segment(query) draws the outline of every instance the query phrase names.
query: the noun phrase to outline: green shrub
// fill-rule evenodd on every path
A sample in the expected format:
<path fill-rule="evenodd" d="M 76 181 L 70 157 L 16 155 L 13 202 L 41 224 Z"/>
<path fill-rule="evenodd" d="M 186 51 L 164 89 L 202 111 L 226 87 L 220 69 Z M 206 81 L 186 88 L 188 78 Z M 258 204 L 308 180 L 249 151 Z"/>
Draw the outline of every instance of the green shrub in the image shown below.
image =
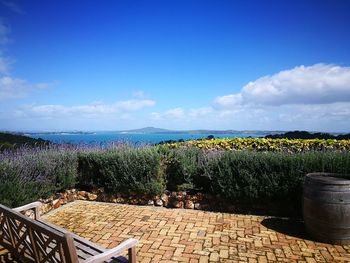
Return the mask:
<path fill-rule="evenodd" d="M 204 172 L 201 176 L 207 179 L 205 191 L 220 195 L 232 201 L 238 201 L 256 203 L 282 202 L 296 206 L 300 205 L 302 193 L 302 185 L 304 177 L 307 173 L 314 172 L 350 173 L 350 152 L 330 152 L 326 153 L 316 152 L 312 152 L 297 154 L 291 154 L 264 152 L 262 153 L 249 151 L 226 151 L 206 159 L 200 164 Z M 203 185 L 199 185 L 203 188 Z"/>
<path fill-rule="evenodd" d="M 163 150 L 163 162 L 165 171 L 166 179 L 167 184 L 166 185 L 168 190 L 174 191 L 178 190 L 180 191 L 189 189 L 194 188 L 194 180 L 200 172 L 199 170 L 200 168 L 198 164 L 199 160 L 203 154 L 203 151 L 197 148 L 190 148 L 186 149 L 170 150 L 166 152 Z"/>
<path fill-rule="evenodd" d="M 42 149 L 38 150 L 29 150 L 23 154 L 11 156 L 0 160 L 0 203 L 12 207 L 28 203 L 39 199 L 40 198 L 45 198 L 54 193 L 74 187 L 76 182 L 77 172 L 77 160 L 76 153 L 72 151 L 61 150 L 57 149 Z"/>
<path fill-rule="evenodd" d="M 79 182 L 81 186 L 90 188 L 97 187 L 102 187 L 106 190 L 113 193 L 122 192 L 127 193 L 134 192 L 148 194 L 160 194 L 165 190 L 164 177 L 160 168 L 160 155 L 154 147 L 133 148 L 126 146 L 121 146 L 109 150 L 80 153 L 78 156 L 79 168 Z"/>

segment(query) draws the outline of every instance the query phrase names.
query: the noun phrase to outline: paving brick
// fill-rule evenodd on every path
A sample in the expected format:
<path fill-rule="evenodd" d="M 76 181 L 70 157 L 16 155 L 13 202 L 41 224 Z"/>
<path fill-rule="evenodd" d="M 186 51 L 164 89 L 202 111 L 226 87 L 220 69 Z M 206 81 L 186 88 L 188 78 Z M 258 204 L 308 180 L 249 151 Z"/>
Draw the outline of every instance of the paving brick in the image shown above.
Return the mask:
<path fill-rule="evenodd" d="M 50 221 L 72 231 L 94 242 L 106 247 L 111 248 L 130 237 L 140 240 L 137 250 L 137 262 L 197 262 L 201 263 L 210 262 L 258 262 L 262 263 L 279 261 L 284 262 L 350 262 L 350 246 L 335 246 L 288 235 L 268 228 L 260 223 L 268 217 L 207 212 L 195 210 L 156 208 L 83 201 L 75 201 L 49 213 L 43 217 Z"/>

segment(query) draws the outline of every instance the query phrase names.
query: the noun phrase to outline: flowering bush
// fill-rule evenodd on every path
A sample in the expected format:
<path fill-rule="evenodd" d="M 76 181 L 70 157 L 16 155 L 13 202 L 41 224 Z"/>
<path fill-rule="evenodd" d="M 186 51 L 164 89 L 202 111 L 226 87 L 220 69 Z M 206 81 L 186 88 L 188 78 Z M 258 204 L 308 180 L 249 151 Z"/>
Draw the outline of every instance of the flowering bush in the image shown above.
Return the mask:
<path fill-rule="evenodd" d="M 30 148 L 24 147 L 11 151 L 4 152 L 0 156 L 0 203 L 10 206 L 14 206 L 23 204 L 39 199 L 37 198 L 46 197 L 58 191 L 68 189 L 75 186 L 77 174 L 77 157 L 74 149 L 61 146 L 52 146 L 54 145 L 36 148 Z"/>
<path fill-rule="evenodd" d="M 224 151 L 227 150 L 245 150 L 264 151 L 279 152 L 294 153 L 312 151 L 350 151 L 350 140 L 338 140 L 330 139 L 326 140 L 322 139 L 276 139 L 254 138 L 238 138 L 222 139 L 203 140 L 194 140 L 167 144 L 168 147 L 172 148 L 195 147 L 206 150 Z"/>

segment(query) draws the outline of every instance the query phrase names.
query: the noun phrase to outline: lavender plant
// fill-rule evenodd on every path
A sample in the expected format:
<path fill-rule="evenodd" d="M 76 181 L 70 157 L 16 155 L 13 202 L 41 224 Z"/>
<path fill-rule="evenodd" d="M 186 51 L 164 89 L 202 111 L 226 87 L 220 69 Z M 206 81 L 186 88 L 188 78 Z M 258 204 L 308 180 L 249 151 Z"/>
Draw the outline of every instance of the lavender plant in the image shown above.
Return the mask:
<path fill-rule="evenodd" d="M 40 198 L 44 198 L 58 191 L 68 189 L 75 186 L 77 174 L 77 150 L 70 146 L 60 145 L 45 145 L 47 146 L 31 148 L 26 146 L 10 151 L 5 151 L 0 156 L 0 202 L 12 207 L 13 206 L 20 205 Z"/>

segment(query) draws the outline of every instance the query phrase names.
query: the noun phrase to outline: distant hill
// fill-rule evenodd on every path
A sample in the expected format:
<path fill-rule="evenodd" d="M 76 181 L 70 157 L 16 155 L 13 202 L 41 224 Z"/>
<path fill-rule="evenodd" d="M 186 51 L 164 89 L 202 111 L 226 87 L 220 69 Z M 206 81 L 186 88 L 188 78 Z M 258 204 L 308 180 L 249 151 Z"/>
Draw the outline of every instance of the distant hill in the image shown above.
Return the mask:
<path fill-rule="evenodd" d="M 40 139 L 35 139 L 27 136 L 16 134 L 0 132 L 0 151 L 6 149 L 17 148 L 24 145 L 32 146 L 49 144 L 51 142 L 38 138 Z"/>
<path fill-rule="evenodd" d="M 172 130 L 160 128 L 150 127 L 145 127 L 145 128 L 129 130 L 121 131 L 119 132 L 124 133 L 131 133 L 152 134 L 244 134 L 248 135 L 252 134 L 259 134 L 264 135 L 281 133 L 281 131 L 260 131 L 258 130 L 254 131 L 250 131 L 228 130 L 207 130 L 203 129 L 193 130 Z"/>
<path fill-rule="evenodd" d="M 273 139 L 277 138 L 282 139 L 282 138 L 289 139 L 329 139 L 346 140 L 350 139 L 350 133 L 348 134 L 333 135 L 328 133 L 323 133 L 315 132 L 317 133 L 312 133 L 305 131 L 290 131 L 292 132 L 288 132 L 281 134 L 266 135 L 265 138 L 273 138 Z"/>
<path fill-rule="evenodd" d="M 144 127 L 146 128 L 137 129 L 122 131 L 120 132 L 125 133 L 139 133 L 144 134 L 161 133 L 166 133 L 173 132 L 173 131 L 165 129 L 152 127 Z"/>

